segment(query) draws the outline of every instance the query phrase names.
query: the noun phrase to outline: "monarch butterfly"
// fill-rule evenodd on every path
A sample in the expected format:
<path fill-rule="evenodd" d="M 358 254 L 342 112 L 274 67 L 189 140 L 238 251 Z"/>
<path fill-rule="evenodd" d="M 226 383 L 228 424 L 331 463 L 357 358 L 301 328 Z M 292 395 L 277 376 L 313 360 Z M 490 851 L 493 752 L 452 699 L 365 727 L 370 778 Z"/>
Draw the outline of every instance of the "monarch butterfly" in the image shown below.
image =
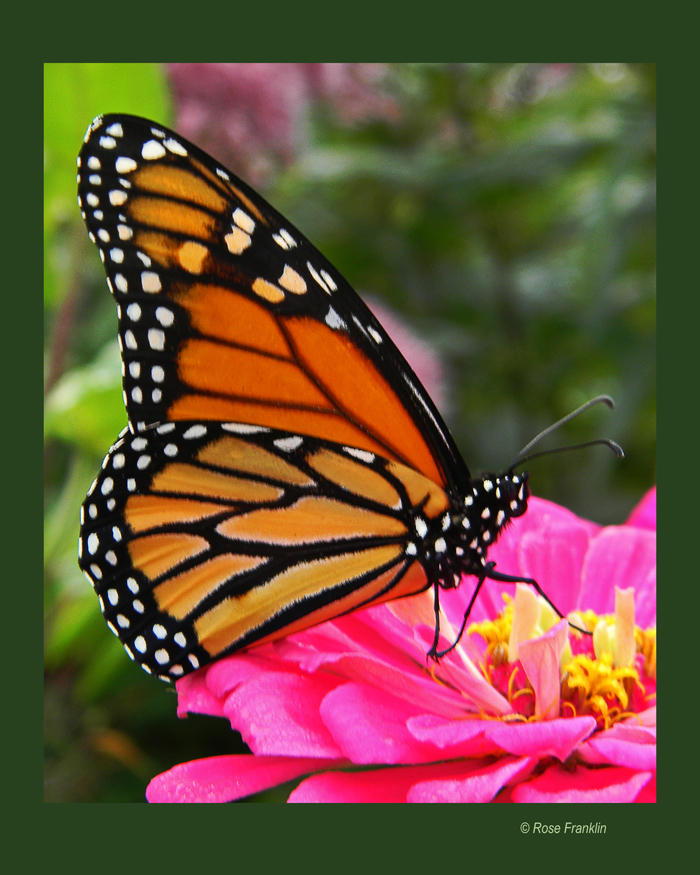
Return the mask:
<path fill-rule="evenodd" d="M 148 672 L 170 681 L 230 652 L 279 637 L 365 606 L 434 589 L 436 620 L 431 656 L 438 656 L 439 590 L 457 587 L 463 575 L 512 581 L 487 562 L 487 552 L 509 521 L 527 511 L 528 477 L 513 472 L 472 478 L 434 404 L 381 325 L 348 284 L 306 238 L 250 188 L 198 148 L 159 124 L 125 114 L 96 117 L 89 127 L 78 160 L 78 202 L 90 236 L 99 249 L 118 311 L 124 399 L 129 423 L 109 451 L 82 507 L 79 564 L 97 593 L 105 619 L 132 658 Z"/>

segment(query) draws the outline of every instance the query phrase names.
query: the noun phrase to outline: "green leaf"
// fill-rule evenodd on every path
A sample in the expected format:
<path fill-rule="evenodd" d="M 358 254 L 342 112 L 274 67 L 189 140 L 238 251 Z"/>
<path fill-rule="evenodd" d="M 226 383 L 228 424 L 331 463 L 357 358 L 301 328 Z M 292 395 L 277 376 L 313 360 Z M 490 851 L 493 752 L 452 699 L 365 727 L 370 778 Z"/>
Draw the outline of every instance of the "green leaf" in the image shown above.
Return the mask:
<path fill-rule="evenodd" d="M 126 416 L 121 395 L 119 352 L 116 342 L 109 342 L 97 358 L 88 366 L 70 371 L 57 382 L 46 399 L 44 424 L 46 437 L 56 437 L 78 445 L 92 453 L 102 453 L 113 442 L 126 423 Z"/>
<path fill-rule="evenodd" d="M 44 66 L 44 202 L 45 300 L 50 302 L 65 296 L 70 279 L 62 275 L 51 253 L 58 244 L 58 233 L 64 224 L 77 223 L 81 220 L 76 205 L 76 158 L 87 126 L 97 114 L 109 112 L 124 112 L 153 118 L 167 124 L 170 120 L 170 105 L 164 73 L 159 64 L 101 64 L 51 63 Z"/>

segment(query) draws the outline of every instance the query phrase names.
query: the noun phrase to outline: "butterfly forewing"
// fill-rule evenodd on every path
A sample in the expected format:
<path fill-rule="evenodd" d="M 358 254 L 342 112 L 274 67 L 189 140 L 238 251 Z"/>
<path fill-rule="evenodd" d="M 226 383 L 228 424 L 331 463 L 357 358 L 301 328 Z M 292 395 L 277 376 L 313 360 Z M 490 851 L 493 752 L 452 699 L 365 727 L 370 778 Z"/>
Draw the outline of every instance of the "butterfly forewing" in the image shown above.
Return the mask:
<path fill-rule="evenodd" d="M 104 116 L 91 124 L 79 160 L 79 201 L 91 236 L 99 248 L 119 310 L 119 334 L 124 364 L 124 397 L 130 424 L 137 430 L 169 420 L 240 421 L 285 429 L 365 449 L 414 467 L 442 485 L 465 485 L 469 476 L 433 403 L 380 325 L 346 282 L 304 236 L 242 182 L 189 142 L 160 126 L 128 116 Z"/>

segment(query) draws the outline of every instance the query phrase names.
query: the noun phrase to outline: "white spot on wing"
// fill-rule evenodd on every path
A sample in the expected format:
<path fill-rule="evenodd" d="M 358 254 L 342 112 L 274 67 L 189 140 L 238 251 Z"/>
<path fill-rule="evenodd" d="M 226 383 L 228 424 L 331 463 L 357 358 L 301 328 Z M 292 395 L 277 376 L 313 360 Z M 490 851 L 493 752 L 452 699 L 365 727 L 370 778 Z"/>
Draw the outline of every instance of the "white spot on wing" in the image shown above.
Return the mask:
<path fill-rule="evenodd" d="M 241 434 L 253 434 L 270 431 L 267 427 L 266 427 L 241 423 L 222 423 L 221 428 L 226 431 Z"/>
<path fill-rule="evenodd" d="M 170 152 L 182 156 L 186 156 L 187 152 L 183 145 L 179 142 L 173 138 L 169 138 L 163 142 L 164 144 Z"/>
<path fill-rule="evenodd" d="M 186 439 L 190 439 L 202 437 L 207 434 L 207 428 L 203 425 L 194 425 L 189 428 L 184 432 L 183 437 Z"/>
<path fill-rule="evenodd" d="M 321 269 L 321 275 L 326 284 L 331 291 L 337 290 L 337 285 L 333 279 L 327 271 Z"/>
<path fill-rule="evenodd" d="M 159 323 L 164 327 L 171 327 L 174 321 L 174 315 L 172 311 L 164 307 L 158 307 L 155 312 L 156 317 Z"/>
<path fill-rule="evenodd" d="M 157 351 L 163 351 L 165 344 L 165 335 L 163 331 L 159 329 L 149 329 L 148 334 L 148 341 L 151 348 Z"/>
<path fill-rule="evenodd" d="M 115 166 L 116 170 L 119 174 L 132 172 L 138 167 L 137 163 L 130 157 L 121 156 L 116 159 Z"/>
<path fill-rule="evenodd" d="M 275 446 L 284 451 L 291 451 L 297 448 L 303 444 L 303 438 L 300 436 L 290 436 L 290 437 L 279 439 L 274 441 Z"/>
<path fill-rule="evenodd" d="M 240 228 L 251 235 L 255 227 L 255 222 L 251 217 L 240 208 L 237 208 L 233 213 L 232 218 L 235 224 Z"/>
<path fill-rule="evenodd" d="M 343 450 L 349 455 L 370 465 L 375 459 L 375 455 L 368 451 L 352 447 L 344 446 Z"/>
<path fill-rule="evenodd" d="M 307 267 L 313 278 L 321 288 L 329 294 L 330 294 L 330 289 L 311 263 L 312 262 L 307 262 Z"/>
<path fill-rule="evenodd" d="M 141 282 L 143 291 L 150 293 L 158 293 L 161 289 L 161 284 L 159 276 L 153 272 L 145 271 L 141 273 Z"/>
<path fill-rule="evenodd" d="M 166 153 L 166 151 L 162 144 L 153 140 L 148 140 L 143 146 L 141 150 L 142 157 L 147 160 L 156 160 L 162 158 Z"/>
<path fill-rule="evenodd" d="M 297 242 L 286 229 L 280 229 L 280 235 L 285 241 L 290 249 L 297 246 Z"/>
<path fill-rule="evenodd" d="M 325 318 L 325 321 L 332 329 L 337 330 L 341 329 L 343 330 L 347 329 L 347 326 L 343 319 L 339 316 L 335 310 L 331 306 Z"/>

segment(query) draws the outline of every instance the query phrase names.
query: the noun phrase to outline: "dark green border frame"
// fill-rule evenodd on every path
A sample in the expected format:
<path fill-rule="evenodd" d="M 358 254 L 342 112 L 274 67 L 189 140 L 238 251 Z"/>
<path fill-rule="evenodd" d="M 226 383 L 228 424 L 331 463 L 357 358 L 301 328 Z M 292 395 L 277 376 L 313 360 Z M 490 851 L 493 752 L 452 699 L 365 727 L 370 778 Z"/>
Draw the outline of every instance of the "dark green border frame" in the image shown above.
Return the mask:
<path fill-rule="evenodd" d="M 198 814 L 138 809 L 144 813 L 88 811 L 77 819 L 60 808 L 45 806 L 36 820 L 33 811 L 41 796 L 34 777 L 34 701 L 33 626 L 17 619 L 34 617 L 36 530 L 33 526 L 33 470 L 40 470 L 33 440 L 23 435 L 34 372 L 41 359 L 18 326 L 36 324 L 41 312 L 39 264 L 24 229 L 32 227 L 29 205 L 33 179 L 39 177 L 41 66 L 29 69 L 21 95 L 10 95 L 5 131 L 6 205 L 12 239 L 5 256 L 10 266 L 6 292 L 6 429 L 15 432 L 5 449 L 6 495 L 12 503 L 4 542 L 10 559 L 5 613 L 6 653 L 12 656 L 5 722 L 24 726 L 5 750 L 8 798 L 23 821 L 24 860 L 42 858 L 49 866 L 63 861 L 73 869 L 157 865 L 162 872 L 175 849 L 177 869 L 220 864 L 269 871 L 305 866 L 417 872 L 441 867 L 518 866 L 529 859 L 536 865 L 584 869 L 649 862 L 662 845 L 683 853 L 674 839 L 695 789 L 685 764 L 665 761 L 659 806 L 587 806 L 587 817 L 609 823 L 607 835 L 571 841 L 558 837 L 534 843 L 533 837 L 520 835 L 519 822 L 534 819 L 529 808 L 484 807 L 383 810 L 379 816 L 363 807 L 285 814 L 270 808 L 243 806 Z M 282 58 L 291 54 L 350 54 L 353 60 L 398 55 L 424 58 L 494 54 L 514 57 L 542 54 L 568 55 L 572 48 L 561 41 L 574 29 L 578 53 L 606 60 L 620 55 L 647 58 L 659 55 L 659 23 L 639 9 L 647 33 L 635 34 L 634 10 L 625 9 L 614 22 L 609 4 L 566 12 L 552 4 L 551 16 L 521 5 L 516 17 L 500 7 L 489 21 L 481 10 L 427 7 L 387 9 L 388 22 L 381 22 L 375 5 L 369 14 L 355 3 L 343 13 L 343 25 L 333 34 L 326 8 L 316 17 L 308 11 L 299 22 L 299 6 L 287 5 L 276 23 L 274 10 L 263 10 L 262 23 L 246 21 L 252 10 L 230 10 L 220 19 L 223 40 L 206 52 Z M 667 536 L 662 523 L 663 574 L 660 588 L 666 600 L 684 597 L 689 574 L 673 574 L 691 525 L 695 526 L 694 491 L 688 484 L 698 445 L 688 411 L 694 409 L 695 333 L 696 268 L 688 262 L 696 250 L 696 220 L 688 197 L 697 159 L 697 143 L 691 131 L 696 91 L 690 79 L 693 50 L 679 33 L 661 54 L 673 52 L 674 58 L 660 66 L 664 194 L 659 238 L 664 255 L 660 277 L 673 319 L 661 319 L 660 344 L 673 368 L 664 382 L 663 412 L 683 411 L 683 422 L 666 426 L 674 437 L 675 478 L 662 479 L 661 517 L 667 507 L 674 526 L 674 551 L 663 549 Z M 61 8 L 62 24 L 81 50 L 99 50 L 109 43 L 121 47 L 137 33 L 143 50 L 175 50 L 160 28 L 170 11 L 187 40 L 192 38 L 187 12 L 154 7 L 153 23 L 141 18 L 143 10 L 111 7 L 102 11 L 92 4 L 79 22 Z M 202 36 L 218 40 L 217 11 L 206 9 Z M 673 746 L 695 762 L 691 735 L 690 744 Z M 676 646 L 695 634 L 692 626 L 675 637 Z M 42 28 L 56 40 L 53 22 L 45 20 Z M 674 665 L 693 665 L 677 651 Z M 292 39 L 307 25 L 303 44 Z M 680 69 L 679 59 L 688 58 L 686 70 Z M 36 825 L 48 833 L 38 839 Z M 269 27 L 279 24 L 274 40 Z M 293 17 L 303 26 L 290 28 Z"/>

